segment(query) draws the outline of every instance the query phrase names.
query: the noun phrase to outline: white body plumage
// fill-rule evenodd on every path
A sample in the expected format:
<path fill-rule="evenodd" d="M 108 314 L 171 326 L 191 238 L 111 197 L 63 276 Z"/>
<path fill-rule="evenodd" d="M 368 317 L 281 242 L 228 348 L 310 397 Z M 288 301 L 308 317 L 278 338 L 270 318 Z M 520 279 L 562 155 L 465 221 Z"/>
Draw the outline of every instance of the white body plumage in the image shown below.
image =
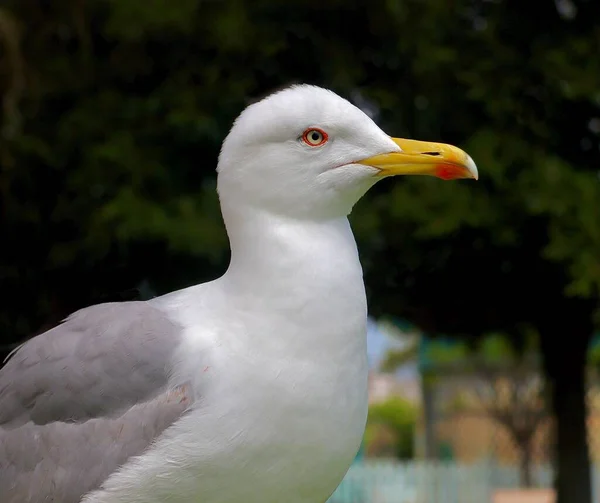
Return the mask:
<path fill-rule="evenodd" d="M 174 293 L 154 301 L 156 306 L 176 314 L 187 328 L 173 366 L 175 382 L 192 381 L 198 399 L 192 412 L 166 431 L 152 450 L 124 467 L 104 484 L 107 489 L 86 501 L 97 503 L 154 502 L 168 501 L 226 503 L 323 503 L 335 489 L 358 451 L 365 425 L 367 408 L 366 306 L 361 269 L 349 223 L 344 219 L 301 225 L 281 219 L 276 226 L 264 226 L 276 232 L 257 235 L 255 250 L 247 250 L 242 264 L 233 263 L 226 275 L 219 280 Z M 267 249 L 278 249 L 280 258 L 275 264 Z M 277 322 L 260 315 L 264 312 L 277 313 Z"/>

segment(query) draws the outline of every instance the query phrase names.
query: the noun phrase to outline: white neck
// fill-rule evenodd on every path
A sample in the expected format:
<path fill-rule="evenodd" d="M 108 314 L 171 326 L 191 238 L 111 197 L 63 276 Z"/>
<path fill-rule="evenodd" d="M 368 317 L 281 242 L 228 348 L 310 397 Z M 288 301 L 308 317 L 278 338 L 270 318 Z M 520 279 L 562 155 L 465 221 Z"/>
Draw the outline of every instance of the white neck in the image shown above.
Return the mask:
<path fill-rule="evenodd" d="M 252 209 L 240 210 L 223 205 L 223 214 L 230 239 L 232 253 L 230 267 L 218 283 L 225 286 L 231 309 L 236 309 L 236 316 L 246 317 L 248 338 L 261 338 L 261 348 L 270 347 L 274 351 L 314 358 L 316 349 L 331 358 L 331 352 L 340 353 L 363 351 L 366 343 L 366 302 L 361 267 L 353 234 L 346 217 L 319 221 L 296 220 Z M 274 333 L 260 315 L 268 312 L 271 324 L 275 315 L 280 333 Z"/>

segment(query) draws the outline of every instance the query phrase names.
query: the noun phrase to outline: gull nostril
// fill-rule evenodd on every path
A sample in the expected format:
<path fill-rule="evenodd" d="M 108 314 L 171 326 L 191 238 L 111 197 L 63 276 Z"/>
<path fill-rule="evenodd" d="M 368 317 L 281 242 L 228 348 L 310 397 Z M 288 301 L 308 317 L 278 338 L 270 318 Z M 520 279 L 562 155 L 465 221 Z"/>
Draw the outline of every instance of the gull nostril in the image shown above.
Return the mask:
<path fill-rule="evenodd" d="M 441 154 L 440 152 L 436 152 L 432 151 L 433 152 L 422 152 L 423 155 L 438 156 L 442 155 Z"/>

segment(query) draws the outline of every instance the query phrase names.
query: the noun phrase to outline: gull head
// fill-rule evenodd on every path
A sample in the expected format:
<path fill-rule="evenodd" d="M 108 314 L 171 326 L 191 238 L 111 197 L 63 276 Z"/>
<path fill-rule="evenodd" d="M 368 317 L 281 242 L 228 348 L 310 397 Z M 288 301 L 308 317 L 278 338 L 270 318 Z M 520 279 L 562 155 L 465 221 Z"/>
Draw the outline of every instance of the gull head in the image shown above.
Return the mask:
<path fill-rule="evenodd" d="M 391 137 L 379 128 L 372 119 L 354 105 L 331 91 L 311 85 L 297 85 L 277 92 L 247 107 L 236 120 L 222 146 L 218 166 L 218 191 L 222 205 L 235 205 L 241 208 L 253 208 L 296 218 L 322 219 L 346 216 L 364 193 L 380 179 L 394 175 L 429 175 L 444 179 L 477 178 L 477 169 L 471 157 L 460 149 L 451 145 Z"/>

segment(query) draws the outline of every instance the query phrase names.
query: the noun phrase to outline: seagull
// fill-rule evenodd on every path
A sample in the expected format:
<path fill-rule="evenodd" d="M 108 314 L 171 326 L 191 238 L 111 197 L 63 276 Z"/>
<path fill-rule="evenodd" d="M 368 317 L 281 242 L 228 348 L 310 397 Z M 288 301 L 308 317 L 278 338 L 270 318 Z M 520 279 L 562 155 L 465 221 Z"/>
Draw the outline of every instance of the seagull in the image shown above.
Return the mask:
<path fill-rule="evenodd" d="M 14 352 L 0 371 L 0 492 L 4 503 L 58 502 L 63 503 L 326 503 L 345 475 L 360 446 L 367 415 L 367 306 L 361 266 L 348 216 L 356 202 L 378 181 L 393 175 L 429 175 L 448 180 L 478 177 L 476 164 L 463 150 L 450 145 L 390 137 L 357 107 L 330 90 L 310 85 L 293 85 L 248 106 L 235 121 L 222 146 L 217 165 L 218 197 L 231 248 L 230 264 L 222 277 L 145 301 L 98 304 L 73 313 L 58 326 L 29 340 Z"/>

